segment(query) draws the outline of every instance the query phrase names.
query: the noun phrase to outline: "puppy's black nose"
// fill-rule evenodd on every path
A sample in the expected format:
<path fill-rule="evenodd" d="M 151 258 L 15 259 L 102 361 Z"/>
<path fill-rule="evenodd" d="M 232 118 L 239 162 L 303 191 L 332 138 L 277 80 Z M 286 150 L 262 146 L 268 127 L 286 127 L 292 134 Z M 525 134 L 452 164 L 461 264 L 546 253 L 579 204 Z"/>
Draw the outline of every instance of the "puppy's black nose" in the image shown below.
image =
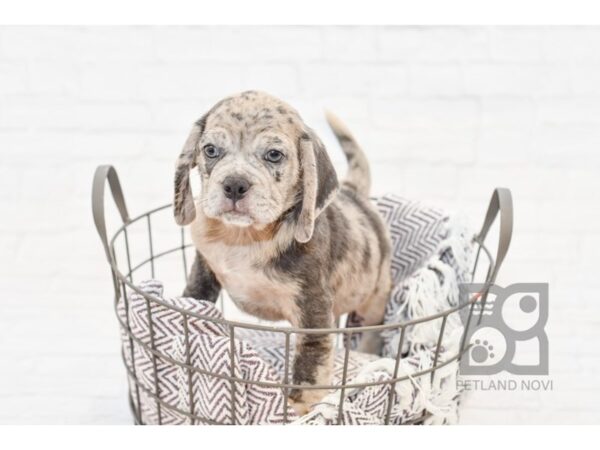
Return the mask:
<path fill-rule="evenodd" d="M 226 197 L 232 200 L 234 203 L 238 200 L 242 199 L 250 188 L 250 183 L 244 178 L 237 176 L 227 176 L 223 182 L 223 186 L 224 192 Z"/>

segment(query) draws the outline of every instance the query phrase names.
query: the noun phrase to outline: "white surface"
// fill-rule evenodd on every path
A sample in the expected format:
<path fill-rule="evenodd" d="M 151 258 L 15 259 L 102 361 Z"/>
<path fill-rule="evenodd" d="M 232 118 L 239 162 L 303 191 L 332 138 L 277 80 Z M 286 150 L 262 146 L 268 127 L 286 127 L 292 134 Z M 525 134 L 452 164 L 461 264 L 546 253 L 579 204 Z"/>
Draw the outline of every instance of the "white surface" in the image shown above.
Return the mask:
<path fill-rule="evenodd" d="M 348 124 L 368 152 L 374 175 L 374 193 L 391 191 L 466 212 L 478 227 L 493 186 L 510 186 L 515 198 L 515 233 L 512 248 L 501 275 L 500 282 L 550 282 L 550 368 L 554 386 L 553 393 L 476 392 L 465 403 L 462 423 L 592 423 L 600 420 L 600 386 L 598 382 L 600 326 L 596 261 L 600 245 L 600 211 L 597 206 L 600 162 L 600 29 L 596 28 L 181 28 L 0 28 L 0 293 L 0 423 L 130 423 L 126 397 L 125 373 L 120 361 L 117 324 L 113 316 L 109 271 L 91 219 L 90 190 L 93 171 L 98 164 L 111 163 L 117 166 L 132 215 L 170 201 L 173 164 L 192 122 L 222 96 L 248 88 L 264 89 L 288 100 L 323 137 L 341 174 L 345 169 L 343 157 L 326 126 L 322 112 L 324 106 L 338 113 Z"/>

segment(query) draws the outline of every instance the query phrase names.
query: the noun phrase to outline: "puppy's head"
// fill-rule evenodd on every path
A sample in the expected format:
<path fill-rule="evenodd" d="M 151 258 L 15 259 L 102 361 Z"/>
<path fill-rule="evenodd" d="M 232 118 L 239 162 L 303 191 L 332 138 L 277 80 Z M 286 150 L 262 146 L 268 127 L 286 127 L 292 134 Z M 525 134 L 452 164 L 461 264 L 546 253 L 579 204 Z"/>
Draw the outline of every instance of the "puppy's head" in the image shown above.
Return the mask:
<path fill-rule="evenodd" d="M 322 143 L 311 129 L 304 124 L 296 111 L 282 101 L 264 93 L 249 91 L 222 100 L 196 122 L 177 161 L 175 179 L 174 212 L 177 223 L 183 225 L 191 223 L 196 215 L 196 207 L 200 208 L 207 217 L 219 220 L 230 226 L 262 228 L 279 220 L 288 212 L 295 222 L 294 237 L 300 242 L 307 242 L 312 236 L 315 219 L 331 200 L 338 188 L 336 173 Z M 202 183 L 200 197 L 195 204 L 190 188 L 189 170 L 198 167 Z"/>

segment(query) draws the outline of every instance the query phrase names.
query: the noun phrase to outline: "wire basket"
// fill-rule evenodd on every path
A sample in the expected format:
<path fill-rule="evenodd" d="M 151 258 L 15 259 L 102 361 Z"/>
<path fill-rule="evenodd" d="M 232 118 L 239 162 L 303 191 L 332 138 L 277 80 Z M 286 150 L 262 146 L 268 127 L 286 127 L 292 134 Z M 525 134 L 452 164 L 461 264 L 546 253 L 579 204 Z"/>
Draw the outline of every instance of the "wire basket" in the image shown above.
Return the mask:
<path fill-rule="evenodd" d="M 188 418 L 192 424 L 224 424 L 203 416 L 195 410 L 191 383 L 186 393 L 190 407 L 186 410 L 162 397 L 157 375 L 157 361 L 163 361 L 189 373 L 190 379 L 194 372 L 228 381 L 231 398 L 235 399 L 238 384 L 261 384 L 282 390 L 284 401 L 284 424 L 290 421 L 287 414 L 290 389 L 323 389 L 339 391 L 340 397 L 337 424 L 343 424 L 344 394 L 353 389 L 388 384 L 390 388 L 384 424 L 390 424 L 390 411 L 396 384 L 419 376 L 435 376 L 436 371 L 455 361 L 460 362 L 461 358 L 470 348 L 466 340 L 471 325 L 476 303 L 480 302 L 478 310 L 483 312 L 489 289 L 494 282 L 501 264 L 507 252 L 512 232 L 512 201 L 510 191 L 501 187 L 494 191 L 481 231 L 472 239 L 476 251 L 471 277 L 483 272 L 482 290 L 456 306 L 434 315 L 405 322 L 363 327 L 342 327 L 323 329 L 301 329 L 240 320 L 218 319 L 175 306 L 139 288 L 133 281 L 144 270 L 151 279 L 159 274 L 163 280 L 167 273 L 183 283 L 187 280 L 188 268 L 194 249 L 181 228 L 169 243 L 162 243 L 159 236 L 173 236 L 173 222 L 170 203 L 153 209 L 134 218 L 130 218 L 116 171 L 111 165 L 97 167 L 93 182 L 92 199 L 93 218 L 110 266 L 114 291 L 114 307 L 124 339 L 128 340 L 130 349 L 136 344 L 151 355 L 154 368 L 153 387 L 141 382 L 135 371 L 135 364 L 128 364 L 134 357 L 133 350 L 127 356 L 123 347 L 122 357 L 130 379 L 129 404 L 136 424 L 144 424 L 139 396 L 143 394 L 153 400 L 158 411 L 158 424 L 164 423 L 161 416 L 170 411 Z M 242 378 L 232 369 L 230 374 L 216 373 L 194 366 L 189 360 L 179 361 L 157 349 L 153 328 L 152 305 L 160 306 L 181 315 L 185 330 L 186 355 L 190 355 L 187 323 L 194 318 L 216 323 L 228 329 L 232 356 L 234 350 L 236 331 L 241 329 L 273 332 L 281 335 L 285 344 L 285 367 L 283 379 L 279 382 L 266 383 Z M 336 384 L 308 386 L 296 385 L 289 381 L 290 355 L 290 341 L 293 334 L 333 334 L 341 344 L 344 355 L 341 382 Z M 348 382 L 346 374 L 349 362 L 349 341 L 356 332 L 396 330 L 401 334 L 395 358 L 393 376 L 389 379 L 364 383 Z M 410 375 L 399 375 L 398 370 L 403 355 L 401 351 L 406 330 L 410 327 L 417 327 L 432 321 L 441 321 L 432 365 Z M 118 313 L 120 302 L 128 302 L 128 293 L 134 292 L 145 298 L 150 329 L 150 342 L 145 342 L 132 332 L 129 315 L 123 316 Z M 467 316 L 458 352 L 441 362 L 438 357 L 444 341 L 444 332 L 449 316 L 462 313 Z M 106 228 L 104 197 L 106 181 L 108 181 L 122 224 L 109 240 Z M 499 212 L 500 216 L 498 249 L 495 258 L 483 243 Z M 425 411 L 422 416 L 402 424 L 422 423 L 428 416 Z M 156 225 L 161 214 L 168 218 L 163 227 Z M 132 243 L 133 233 L 139 241 L 134 251 Z M 231 401 L 231 417 L 235 418 L 235 406 Z M 218 306 L 223 310 L 225 305 L 221 296 Z M 483 255 L 484 267 L 479 267 Z"/>

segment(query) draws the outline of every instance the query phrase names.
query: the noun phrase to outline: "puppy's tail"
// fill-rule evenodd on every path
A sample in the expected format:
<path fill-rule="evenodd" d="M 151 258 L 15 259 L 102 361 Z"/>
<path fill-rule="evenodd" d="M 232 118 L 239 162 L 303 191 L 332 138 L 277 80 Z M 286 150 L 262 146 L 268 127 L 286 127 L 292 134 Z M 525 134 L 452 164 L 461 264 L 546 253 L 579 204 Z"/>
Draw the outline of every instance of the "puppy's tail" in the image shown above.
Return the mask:
<path fill-rule="evenodd" d="M 342 183 L 346 187 L 351 189 L 362 195 L 368 196 L 371 184 L 371 180 L 369 164 L 365 154 L 348 129 L 339 118 L 329 111 L 325 111 L 327 121 L 339 142 L 346 156 L 348 163 L 348 170 L 345 178 Z"/>

